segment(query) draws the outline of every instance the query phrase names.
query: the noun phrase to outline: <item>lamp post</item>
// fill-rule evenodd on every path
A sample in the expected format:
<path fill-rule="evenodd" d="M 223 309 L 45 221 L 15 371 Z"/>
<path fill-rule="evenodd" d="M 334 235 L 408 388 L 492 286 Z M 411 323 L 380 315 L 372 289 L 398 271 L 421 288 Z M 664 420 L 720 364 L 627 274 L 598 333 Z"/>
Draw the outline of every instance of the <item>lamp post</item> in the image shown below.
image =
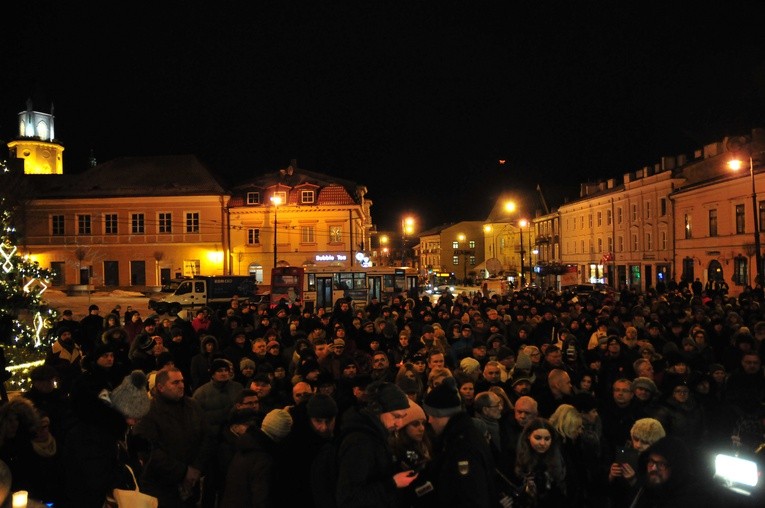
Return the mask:
<path fill-rule="evenodd" d="M 756 268 L 756 274 L 755 283 L 762 283 L 762 276 L 761 272 L 762 268 L 762 258 L 759 227 L 757 203 L 755 180 L 753 170 L 753 160 L 750 152 L 748 159 L 750 176 L 752 189 L 752 205 L 753 215 L 754 237 Z M 738 159 L 730 160 L 728 164 L 732 170 L 736 171 L 742 168 L 744 163 Z"/>
<path fill-rule="evenodd" d="M 282 201 L 281 197 L 277 195 L 273 195 L 270 199 L 274 207 L 274 221 L 273 244 L 273 268 L 277 268 L 277 210 Z"/>
<path fill-rule="evenodd" d="M 404 267 L 405 265 L 406 243 L 407 241 L 407 236 L 414 233 L 415 221 L 413 217 L 407 215 L 402 221 L 402 255 L 401 266 Z"/>
<path fill-rule="evenodd" d="M 526 281 L 525 276 L 524 257 L 525 251 L 524 252 L 523 232 L 523 228 L 527 226 L 527 221 L 524 219 L 520 219 L 518 223 L 519 227 L 520 258 L 520 274 L 521 288 L 525 287 Z"/>

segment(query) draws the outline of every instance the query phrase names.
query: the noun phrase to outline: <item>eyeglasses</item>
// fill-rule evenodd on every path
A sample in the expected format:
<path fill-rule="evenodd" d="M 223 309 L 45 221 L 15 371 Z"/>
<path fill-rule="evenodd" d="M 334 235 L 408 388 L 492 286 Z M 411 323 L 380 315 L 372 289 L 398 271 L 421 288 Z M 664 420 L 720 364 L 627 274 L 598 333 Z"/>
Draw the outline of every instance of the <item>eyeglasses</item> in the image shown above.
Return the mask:
<path fill-rule="evenodd" d="M 651 459 L 649 459 L 647 463 L 648 468 L 655 467 L 657 470 L 662 471 L 666 471 L 671 466 L 666 462 L 662 461 L 658 461 Z"/>

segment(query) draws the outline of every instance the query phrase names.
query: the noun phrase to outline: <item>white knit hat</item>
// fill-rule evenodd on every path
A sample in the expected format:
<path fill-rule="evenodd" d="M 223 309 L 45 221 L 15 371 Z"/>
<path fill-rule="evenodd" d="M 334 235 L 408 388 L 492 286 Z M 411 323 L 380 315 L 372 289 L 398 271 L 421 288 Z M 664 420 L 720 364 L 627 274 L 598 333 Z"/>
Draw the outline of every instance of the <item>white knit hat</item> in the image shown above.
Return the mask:
<path fill-rule="evenodd" d="M 274 409 L 266 415 L 261 425 L 261 430 L 274 441 L 278 442 L 288 435 L 291 429 L 293 421 L 289 412 L 284 409 Z"/>

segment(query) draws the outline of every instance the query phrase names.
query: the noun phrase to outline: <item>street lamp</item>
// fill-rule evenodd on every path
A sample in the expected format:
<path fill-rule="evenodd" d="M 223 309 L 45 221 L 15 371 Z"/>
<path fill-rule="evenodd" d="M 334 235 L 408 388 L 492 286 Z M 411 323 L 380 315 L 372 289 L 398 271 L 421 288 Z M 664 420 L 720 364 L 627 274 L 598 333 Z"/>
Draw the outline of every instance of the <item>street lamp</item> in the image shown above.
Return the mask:
<path fill-rule="evenodd" d="M 277 268 L 277 211 L 278 207 L 282 202 L 282 198 L 278 195 L 273 195 L 270 199 L 274 207 L 274 221 L 273 244 L 273 268 Z"/>
<path fill-rule="evenodd" d="M 388 261 L 384 258 L 388 258 L 388 245 L 389 239 L 387 235 L 381 235 L 379 240 L 381 247 L 382 266 L 386 266 Z"/>
<path fill-rule="evenodd" d="M 462 248 L 460 248 L 457 252 L 464 255 L 463 262 L 463 284 L 467 285 L 467 269 L 469 250 Z M 460 246 L 463 248 L 466 240 L 466 236 L 464 234 L 460 233 L 457 238 Z"/>
<path fill-rule="evenodd" d="M 402 220 L 402 262 L 402 267 L 405 266 L 405 260 L 406 246 L 407 236 L 414 234 L 415 222 L 414 217 L 408 216 Z"/>
<path fill-rule="evenodd" d="M 755 284 L 763 282 L 761 273 L 762 267 L 762 258 L 759 227 L 757 203 L 755 180 L 753 170 L 753 160 L 750 152 L 748 159 L 749 165 L 749 170 L 752 188 L 752 205 L 753 215 L 754 237 L 755 252 L 756 260 L 756 273 Z M 734 171 L 738 171 L 744 166 L 744 162 L 739 159 L 733 159 L 728 162 L 729 167 Z"/>
<path fill-rule="evenodd" d="M 527 226 L 528 222 L 526 219 L 520 219 L 518 223 L 519 227 L 520 258 L 520 272 L 521 288 L 525 287 L 525 279 L 524 256 L 525 252 L 524 248 L 523 235 L 523 228 Z"/>

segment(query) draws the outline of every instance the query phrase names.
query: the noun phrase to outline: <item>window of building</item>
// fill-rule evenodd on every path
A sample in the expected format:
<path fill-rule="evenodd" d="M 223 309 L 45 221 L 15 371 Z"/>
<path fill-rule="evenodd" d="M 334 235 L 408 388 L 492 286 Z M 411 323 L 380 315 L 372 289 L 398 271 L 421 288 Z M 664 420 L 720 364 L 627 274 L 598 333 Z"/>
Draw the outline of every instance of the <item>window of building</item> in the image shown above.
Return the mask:
<path fill-rule="evenodd" d="M 91 215 L 78 215 L 78 234 L 83 235 L 92 235 L 91 219 Z"/>
<path fill-rule="evenodd" d="M 636 222 L 638 219 L 638 212 L 637 205 L 638 204 L 634 203 L 631 206 L 631 218 L 632 222 Z"/>
<path fill-rule="evenodd" d="M 273 198 L 277 198 L 279 201 L 281 205 L 283 205 L 287 203 L 287 196 L 286 191 L 278 191 L 273 193 Z"/>
<path fill-rule="evenodd" d="M 64 215 L 53 215 L 51 218 L 52 235 L 60 236 L 65 234 L 65 224 Z"/>
<path fill-rule="evenodd" d="M 748 281 L 748 271 L 747 258 L 742 256 L 734 257 L 734 265 L 733 282 L 737 285 L 746 285 Z"/>
<path fill-rule="evenodd" d="M 329 226 L 329 243 L 340 243 L 343 241 L 342 232 L 342 226 Z"/>
<path fill-rule="evenodd" d="M 301 203 L 304 204 L 310 204 L 315 202 L 315 191 L 313 190 L 302 190 L 301 193 Z"/>
<path fill-rule="evenodd" d="M 118 234 L 118 214 L 104 214 L 104 233 L 108 235 L 111 234 Z"/>
<path fill-rule="evenodd" d="M 588 241 L 589 252 L 590 254 L 594 253 L 594 246 L 593 241 L 594 240 L 590 239 Z"/>
<path fill-rule="evenodd" d="M 650 253 L 653 249 L 652 237 L 652 233 L 651 232 L 647 232 L 645 236 L 645 250 Z"/>
<path fill-rule="evenodd" d="M 172 213 L 168 212 L 160 212 L 158 215 L 158 232 L 167 234 L 172 233 Z"/>
<path fill-rule="evenodd" d="M 468 243 L 468 247 L 471 249 L 474 249 L 476 245 L 476 242 L 474 240 L 470 240 Z"/>
<path fill-rule="evenodd" d="M 476 256 L 471 255 L 470 257 L 469 255 L 469 260 L 470 266 L 475 266 L 476 264 Z"/>
<path fill-rule="evenodd" d="M 622 236 L 618 236 L 617 239 L 617 251 L 619 252 L 623 252 L 624 250 L 624 239 Z"/>
<path fill-rule="evenodd" d="M 131 230 L 132 234 L 145 234 L 145 217 L 143 213 L 136 213 L 131 215 Z"/>
<path fill-rule="evenodd" d="M 260 192 L 247 192 L 246 197 L 246 204 L 249 205 L 256 205 L 261 203 Z"/>
<path fill-rule="evenodd" d="M 745 216 L 744 218 L 745 210 L 745 206 L 742 204 L 738 204 L 735 208 L 736 234 L 741 234 L 745 233 Z"/>
<path fill-rule="evenodd" d="M 260 245 L 260 228 L 248 228 L 247 233 L 247 243 L 250 245 Z"/>
<path fill-rule="evenodd" d="M 581 253 L 585 253 L 585 245 L 584 240 L 581 240 L 580 245 L 581 249 Z"/>
<path fill-rule="evenodd" d="M 651 212 L 652 214 L 651 207 L 651 203 L 650 201 L 646 201 L 644 204 L 645 208 L 645 215 L 646 219 L 651 219 Z"/>
<path fill-rule="evenodd" d="M 200 233 L 200 216 L 199 212 L 186 212 L 186 233 Z"/>
<path fill-rule="evenodd" d="M 608 225 L 610 226 L 612 222 L 612 212 L 611 210 L 607 210 L 606 213 L 606 225 Z"/>
<path fill-rule="evenodd" d="M 584 229 L 584 216 L 580 216 L 580 229 Z"/>
<path fill-rule="evenodd" d="M 694 279 L 694 262 L 693 258 L 687 257 L 683 259 L 682 280 L 692 282 Z"/>
<path fill-rule="evenodd" d="M 591 212 L 589 215 L 588 213 L 588 227 L 591 229 L 593 226 L 593 216 Z"/>
<path fill-rule="evenodd" d="M 759 212 L 759 218 L 758 223 L 759 231 L 765 231 L 765 201 L 760 201 L 758 206 Z"/>
<path fill-rule="evenodd" d="M 691 239 L 692 237 L 692 228 L 691 217 L 687 212 L 684 216 L 684 235 L 685 239 Z"/>
<path fill-rule="evenodd" d="M 608 252 L 611 253 L 613 252 L 613 238 L 609 236 L 607 239 Z"/>
<path fill-rule="evenodd" d="M 637 234 L 633 234 L 631 238 L 632 239 L 632 243 L 631 248 L 633 252 L 637 252 L 639 247 L 638 242 L 638 236 Z"/>
<path fill-rule="evenodd" d="M 459 256 L 453 256 L 453 257 L 452 261 L 455 266 L 459 265 Z"/>
<path fill-rule="evenodd" d="M 603 212 L 599 211 L 597 213 L 597 225 L 598 227 L 602 226 L 602 213 Z"/>
<path fill-rule="evenodd" d="M 301 226 L 301 243 L 315 243 L 315 227 L 311 225 Z"/>
<path fill-rule="evenodd" d="M 665 198 L 660 198 L 659 205 L 660 203 L 660 217 L 663 217 L 667 215 L 667 199 Z"/>
<path fill-rule="evenodd" d="M 665 231 L 661 231 L 660 234 L 660 247 L 659 245 L 660 250 L 666 250 L 667 248 L 667 232 Z"/>
<path fill-rule="evenodd" d="M 603 251 L 603 243 L 602 238 L 598 238 L 597 241 L 597 248 L 599 253 L 602 253 Z"/>
<path fill-rule="evenodd" d="M 718 224 L 717 209 L 710 209 L 708 213 L 709 215 L 709 236 L 714 237 L 718 236 Z"/>
<path fill-rule="evenodd" d="M 452 248 L 457 249 L 459 249 L 459 242 L 457 241 L 453 241 L 452 244 Z"/>

